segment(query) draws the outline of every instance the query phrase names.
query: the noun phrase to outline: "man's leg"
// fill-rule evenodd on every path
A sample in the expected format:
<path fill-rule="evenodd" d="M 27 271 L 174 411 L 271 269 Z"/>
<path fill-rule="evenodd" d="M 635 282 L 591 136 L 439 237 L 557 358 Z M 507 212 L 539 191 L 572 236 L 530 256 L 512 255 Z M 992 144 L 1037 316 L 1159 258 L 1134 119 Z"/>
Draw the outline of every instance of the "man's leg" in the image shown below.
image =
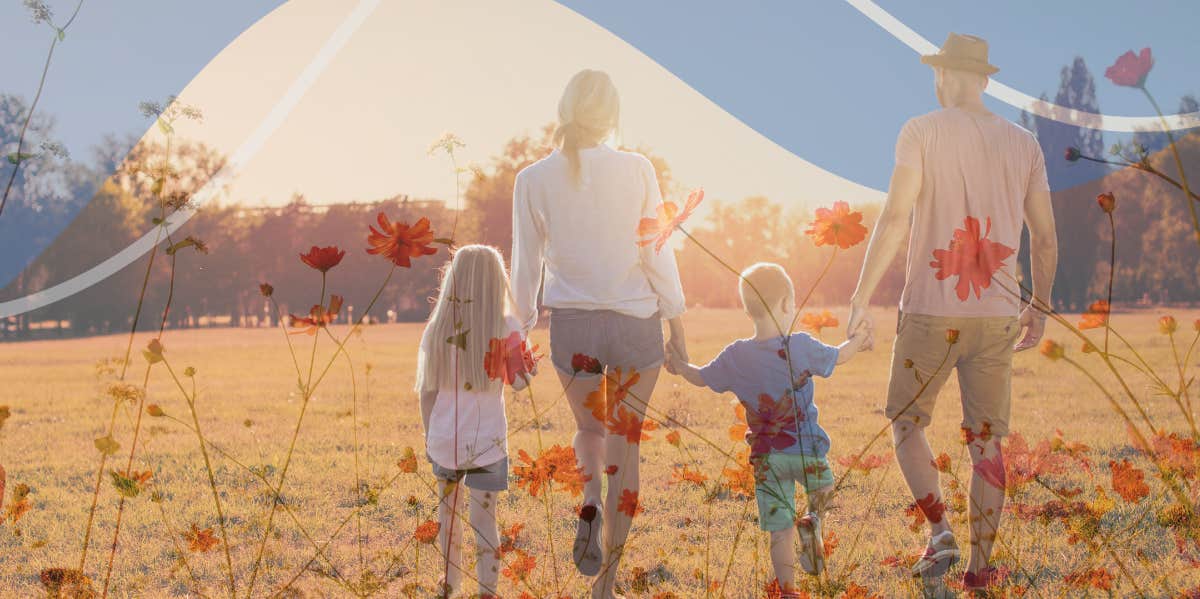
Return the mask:
<path fill-rule="evenodd" d="M 922 510 L 934 536 L 951 529 L 944 516 L 944 506 L 938 472 L 934 464 L 934 457 L 926 437 L 924 427 L 919 427 L 910 422 L 896 421 L 892 426 L 896 458 L 901 471 L 918 507 Z"/>
<path fill-rule="evenodd" d="M 998 437 L 986 442 L 978 441 L 967 445 L 974 466 L 970 486 L 970 496 L 969 513 L 971 551 L 967 571 L 978 576 L 984 568 L 989 567 L 993 547 L 996 537 L 1005 500 L 1005 467 L 1001 450 L 1001 443 Z"/>

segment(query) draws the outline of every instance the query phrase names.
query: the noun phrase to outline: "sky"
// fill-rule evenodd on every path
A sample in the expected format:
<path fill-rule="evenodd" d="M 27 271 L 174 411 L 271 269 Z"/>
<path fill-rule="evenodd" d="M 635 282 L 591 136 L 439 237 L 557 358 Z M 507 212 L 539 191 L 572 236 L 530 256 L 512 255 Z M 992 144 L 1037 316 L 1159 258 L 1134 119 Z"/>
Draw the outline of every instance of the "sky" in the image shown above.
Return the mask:
<path fill-rule="evenodd" d="M 299 192 L 315 203 L 370 201 L 398 194 L 447 198 L 453 194 L 453 176 L 444 158 L 427 156 L 428 143 L 447 130 L 466 140 L 463 161 L 485 163 L 513 135 L 532 132 L 554 119 L 556 102 L 567 79 L 580 68 L 601 68 L 613 75 L 622 95 L 621 141 L 664 155 L 685 187 L 705 186 L 710 198 L 733 200 L 758 193 L 787 205 L 809 208 L 845 199 L 853 204 L 880 200 L 890 172 L 895 135 L 906 119 L 936 108 L 930 70 L 904 45 L 844 1 L 794 2 L 512 0 L 495 2 L 383 0 L 353 33 L 265 142 L 237 172 L 226 198 L 249 204 L 280 204 Z M 130 0 L 103 3 L 86 0 L 78 18 L 56 50 L 38 112 L 54 117 L 57 134 L 79 160 L 106 134 L 159 135 L 137 111 L 137 102 L 177 94 L 206 112 L 202 125 L 181 127 L 180 133 L 232 154 L 262 121 L 359 1 L 353 0 L 210 0 L 203 3 Z M 1200 7 L 1190 2 L 1101 2 L 1080 3 L 877 0 L 881 7 L 936 44 L 952 30 L 988 38 L 999 80 L 1028 94 L 1055 93 L 1061 67 L 1081 55 L 1094 74 L 1101 111 L 1125 116 L 1150 113 L 1142 95 L 1103 80 L 1103 69 L 1125 50 L 1152 46 L 1157 61 L 1149 85 L 1169 111 L 1183 94 L 1200 92 L 1195 62 L 1200 45 L 1193 31 Z M 52 30 L 31 23 L 20 0 L 0 0 L 0 32 L 8 47 L 25 49 L 0 62 L 0 92 L 32 97 Z M 75 7 L 72 0 L 49 1 L 60 21 Z M 1015 121 L 1017 110 L 989 99 L 990 107 Z"/>

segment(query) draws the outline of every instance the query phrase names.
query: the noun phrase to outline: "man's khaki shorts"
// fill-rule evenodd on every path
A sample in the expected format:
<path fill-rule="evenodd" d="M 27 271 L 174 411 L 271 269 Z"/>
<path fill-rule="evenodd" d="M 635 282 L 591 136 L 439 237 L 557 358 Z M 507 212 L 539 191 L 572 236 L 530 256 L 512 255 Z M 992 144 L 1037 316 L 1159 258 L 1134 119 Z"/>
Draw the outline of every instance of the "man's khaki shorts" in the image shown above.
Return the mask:
<path fill-rule="evenodd" d="M 938 393 L 953 370 L 957 370 L 961 392 L 962 426 L 976 433 L 988 431 L 997 436 L 1008 434 L 1010 410 L 1013 347 L 1020 333 L 1018 319 L 1014 317 L 947 317 L 901 313 L 893 352 L 886 415 L 894 421 L 907 421 L 921 427 L 929 425 Z M 951 329 L 958 331 L 957 343 L 948 344 L 947 331 Z"/>

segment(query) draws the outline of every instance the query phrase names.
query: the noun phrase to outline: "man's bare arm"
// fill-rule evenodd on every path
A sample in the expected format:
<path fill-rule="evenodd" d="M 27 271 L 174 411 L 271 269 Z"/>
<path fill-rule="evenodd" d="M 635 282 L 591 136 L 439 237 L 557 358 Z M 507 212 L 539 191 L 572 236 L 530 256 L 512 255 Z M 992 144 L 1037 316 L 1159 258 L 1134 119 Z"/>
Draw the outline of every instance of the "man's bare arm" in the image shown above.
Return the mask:
<path fill-rule="evenodd" d="M 1016 347 L 1017 351 L 1025 350 L 1036 345 L 1044 332 L 1045 314 L 1037 308 L 1046 309 L 1052 307 L 1051 294 L 1056 274 L 1058 251 L 1055 221 L 1050 192 L 1046 190 L 1029 192 L 1025 199 L 1025 219 L 1030 232 L 1030 248 L 1033 303 L 1023 311 L 1020 318 L 1020 325 L 1027 331 Z"/>
<path fill-rule="evenodd" d="M 867 308 L 876 288 L 909 232 L 911 214 L 922 185 L 922 172 L 910 167 L 897 165 L 892 172 L 887 198 L 869 242 L 857 287 L 851 299 L 851 313 L 847 328 L 847 337 L 853 336 L 859 327 L 865 325 L 869 333 L 873 325 Z"/>

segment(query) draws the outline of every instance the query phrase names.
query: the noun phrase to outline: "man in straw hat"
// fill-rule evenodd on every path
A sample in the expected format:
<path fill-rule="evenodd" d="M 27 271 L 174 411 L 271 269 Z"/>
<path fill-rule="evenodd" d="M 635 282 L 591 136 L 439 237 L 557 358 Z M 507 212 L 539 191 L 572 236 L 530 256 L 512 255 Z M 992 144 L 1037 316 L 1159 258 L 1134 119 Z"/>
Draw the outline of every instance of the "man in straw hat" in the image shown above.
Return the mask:
<path fill-rule="evenodd" d="M 1045 314 L 1030 305 L 1022 310 L 1016 264 L 1023 224 L 1030 226 L 1033 304 L 1047 307 L 1057 265 L 1057 244 L 1044 158 L 1032 134 L 989 111 L 981 99 L 989 77 L 999 70 L 988 62 L 988 42 L 977 37 L 950 33 L 940 52 L 920 58 L 933 68 L 936 97 L 942 109 L 908 120 L 899 133 L 887 199 L 869 244 L 849 318 L 848 333 L 874 326 L 868 302 L 904 239 L 909 236 L 905 285 L 902 293 L 886 408 L 892 423 L 896 457 L 916 503 L 931 527 L 931 538 L 912 572 L 932 582 L 942 577 L 960 557 L 959 546 L 946 518 L 936 461 L 924 434 L 939 390 L 956 369 L 961 392 L 962 430 L 974 465 L 969 500 L 970 558 L 962 580 L 967 590 L 982 589 L 1004 576 L 989 562 L 1005 498 L 1005 474 L 999 440 L 1008 433 L 1012 353 L 1035 346 L 1044 332 Z"/>

